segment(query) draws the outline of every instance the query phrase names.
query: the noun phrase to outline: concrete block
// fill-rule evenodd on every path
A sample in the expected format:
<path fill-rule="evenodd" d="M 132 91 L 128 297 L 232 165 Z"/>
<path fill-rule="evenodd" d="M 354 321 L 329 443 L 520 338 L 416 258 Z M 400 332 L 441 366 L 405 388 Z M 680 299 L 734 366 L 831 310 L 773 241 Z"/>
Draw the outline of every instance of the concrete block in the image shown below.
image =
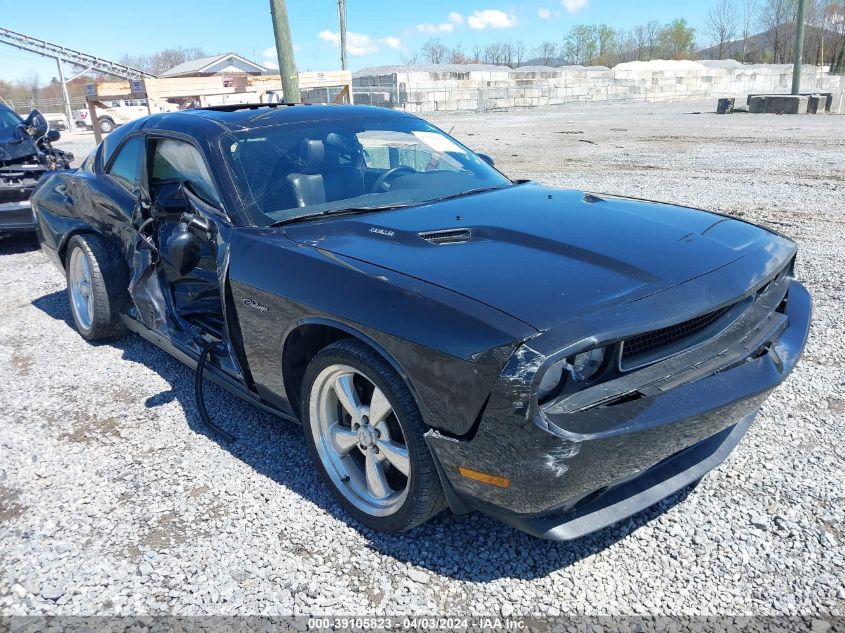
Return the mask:
<path fill-rule="evenodd" d="M 764 96 L 754 96 L 749 99 L 749 108 L 751 113 L 799 114 L 806 114 L 809 97 L 801 95 L 766 95 Z"/>
<path fill-rule="evenodd" d="M 829 95 L 819 95 L 815 94 L 809 96 L 807 110 L 808 114 L 824 114 L 828 109 L 828 99 Z"/>
<path fill-rule="evenodd" d="M 831 94 L 829 114 L 838 114 L 840 115 L 845 114 L 845 92 L 835 92 Z"/>
<path fill-rule="evenodd" d="M 722 98 L 718 100 L 717 107 L 717 114 L 731 114 L 734 109 L 735 100 L 732 98 Z"/>

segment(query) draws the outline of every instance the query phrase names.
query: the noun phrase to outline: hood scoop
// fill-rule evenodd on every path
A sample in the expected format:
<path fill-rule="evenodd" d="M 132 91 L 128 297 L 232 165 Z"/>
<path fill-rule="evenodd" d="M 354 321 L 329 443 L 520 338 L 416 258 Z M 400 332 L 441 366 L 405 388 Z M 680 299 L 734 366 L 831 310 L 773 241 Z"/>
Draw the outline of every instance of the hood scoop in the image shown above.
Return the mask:
<path fill-rule="evenodd" d="M 447 229 L 443 230 L 437 230 L 418 233 L 421 238 L 433 244 L 440 245 L 464 243 L 470 240 L 471 236 L 471 230 L 467 229 Z"/>

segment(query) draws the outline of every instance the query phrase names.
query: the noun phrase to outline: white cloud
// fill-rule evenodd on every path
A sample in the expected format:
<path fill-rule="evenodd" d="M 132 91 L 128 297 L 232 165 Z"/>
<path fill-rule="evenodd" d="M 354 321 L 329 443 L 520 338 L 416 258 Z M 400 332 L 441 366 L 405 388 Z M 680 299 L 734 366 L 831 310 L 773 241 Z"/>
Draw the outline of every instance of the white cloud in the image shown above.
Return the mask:
<path fill-rule="evenodd" d="M 262 51 L 259 62 L 258 63 L 262 66 L 269 69 L 278 69 L 278 60 L 275 46 Z"/>
<path fill-rule="evenodd" d="M 459 26 L 463 24 L 465 20 L 464 16 L 457 12 L 453 11 L 448 14 L 446 22 L 434 24 L 435 23 L 420 23 L 415 26 L 417 32 L 429 34 L 444 33 L 450 33 L 454 32 L 456 26 Z"/>
<path fill-rule="evenodd" d="M 450 33 L 454 31 L 454 23 L 446 23 L 436 24 L 424 23 L 416 25 L 416 30 L 421 33 Z"/>
<path fill-rule="evenodd" d="M 564 7 L 569 13 L 573 14 L 584 8 L 588 4 L 588 0 L 561 0 L 561 2 Z"/>
<path fill-rule="evenodd" d="M 472 15 L 468 17 L 468 23 L 469 27 L 475 30 L 510 28 L 517 24 L 517 20 L 515 16 L 496 9 L 489 9 L 485 10 L 476 10 Z M 574 1 L 572 0 L 563 0 L 566 1 Z"/>
<path fill-rule="evenodd" d="M 370 36 L 363 34 L 351 32 L 347 32 L 346 42 L 347 46 L 347 52 L 352 56 L 362 56 L 378 52 L 379 48 L 376 42 Z M 322 40 L 331 44 L 337 48 L 340 44 L 340 37 L 339 33 L 328 30 L 319 32 L 318 37 Z"/>
<path fill-rule="evenodd" d="M 396 37 L 392 36 L 388 36 L 379 39 L 379 43 L 380 43 L 392 49 L 397 50 L 402 48 L 402 43 L 400 39 Z"/>
<path fill-rule="evenodd" d="M 279 66 L 278 61 L 277 52 L 275 47 L 270 47 L 263 50 L 260 55 L 259 59 L 257 63 L 265 68 L 273 70 L 278 70 Z M 293 46 L 294 52 L 299 52 L 301 47 L 295 44 Z"/>
<path fill-rule="evenodd" d="M 537 13 L 538 17 L 544 20 L 550 19 L 552 15 L 551 11 L 548 8 L 542 7 L 537 9 Z"/>

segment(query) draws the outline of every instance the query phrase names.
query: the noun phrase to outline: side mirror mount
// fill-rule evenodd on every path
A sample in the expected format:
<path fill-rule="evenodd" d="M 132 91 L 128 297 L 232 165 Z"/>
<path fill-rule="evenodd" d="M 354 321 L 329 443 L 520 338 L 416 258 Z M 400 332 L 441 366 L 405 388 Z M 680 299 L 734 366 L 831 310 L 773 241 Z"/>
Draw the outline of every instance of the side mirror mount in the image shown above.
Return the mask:
<path fill-rule="evenodd" d="M 493 167 L 495 166 L 495 162 L 493 158 L 487 154 L 481 153 L 476 154 L 486 163 L 490 166 Z"/>
<path fill-rule="evenodd" d="M 174 228 L 166 243 L 166 255 L 169 264 L 183 276 L 194 270 L 201 260 L 201 241 L 190 229 L 186 223 L 179 223 Z"/>
<path fill-rule="evenodd" d="M 51 143 L 58 141 L 62 137 L 59 131 L 55 129 L 50 129 L 47 133 L 47 140 Z"/>
<path fill-rule="evenodd" d="M 49 124 L 43 114 L 38 109 L 33 109 L 27 117 L 24 123 L 31 135 L 37 138 L 41 138 L 47 134 L 49 130 Z"/>

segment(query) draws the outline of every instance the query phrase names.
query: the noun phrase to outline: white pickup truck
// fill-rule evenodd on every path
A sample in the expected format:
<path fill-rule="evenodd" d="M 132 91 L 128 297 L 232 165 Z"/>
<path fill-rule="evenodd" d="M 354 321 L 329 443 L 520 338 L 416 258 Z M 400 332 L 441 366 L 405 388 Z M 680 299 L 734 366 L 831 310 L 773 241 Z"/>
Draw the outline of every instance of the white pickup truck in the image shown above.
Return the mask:
<path fill-rule="evenodd" d="M 101 133 L 109 133 L 116 127 L 149 114 L 146 100 L 124 99 L 104 103 L 105 108 L 97 106 L 96 111 L 99 123 Z M 74 123 L 78 127 L 92 128 L 88 107 L 74 111 Z"/>

